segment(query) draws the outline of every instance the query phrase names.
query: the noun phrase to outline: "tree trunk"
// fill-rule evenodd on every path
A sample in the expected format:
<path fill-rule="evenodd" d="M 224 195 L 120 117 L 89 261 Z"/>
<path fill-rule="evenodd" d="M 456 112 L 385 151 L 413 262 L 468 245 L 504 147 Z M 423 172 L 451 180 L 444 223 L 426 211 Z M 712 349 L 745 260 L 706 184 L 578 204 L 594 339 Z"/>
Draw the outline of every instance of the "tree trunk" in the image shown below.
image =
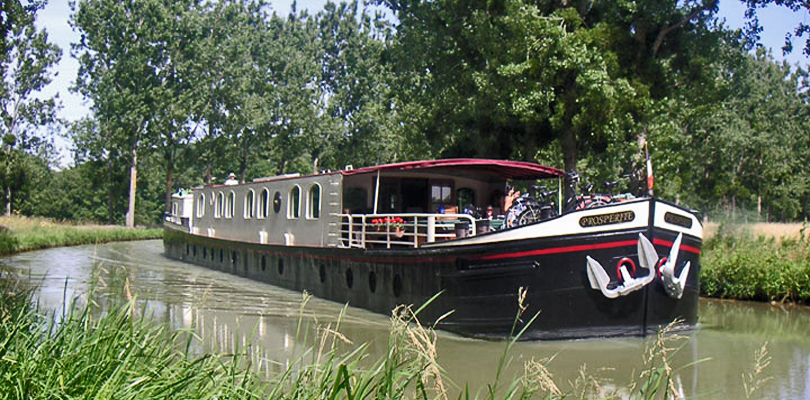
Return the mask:
<path fill-rule="evenodd" d="M 171 197 L 173 190 L 173 153 L 170 149 L 167 155 L 167 166 L 166 164 L 167 172 L 166 184 L 165 205 L 165 212 L 171 212 Z"/>
<path fill-rule="evenodd" d="M 577 150 L 576 135 L 574 131 L 569 128 L 564 131 L 562 135 L 561 142 L 563 152 L 564 164 L 564 168 L 566 172 L 576 172 L 577 156 Z M 570 183 L 570 178 L 566 177 L 565 199 L 570 198 L 576 194 L 571 190 L 572 186 Z"/>
<path fill-rule="evenodd" d="M 129 194 L 128 211 L 126 217 L 126 227 L 133 228 L 134 226 L 136 191 L 137 187 L 137 145 L 132 148 L 132 156 L 130 168 L 130 181 Z"/>
<path fill-rule="evenodd" d="M 113 164 L 111 157 L 108 161 L 108 173 L 111 180 L 108 183 L 108 224 L 115 224 L 114 217 L 114 212 L 115 196 L 113 182 L 112 180 L 114 176 L 113 169 Z"/>
<path fill-rule="evenodd" d="M 6 216 L 10 216 L 12 211 L 12 191 L 10 185 L 6 185 L 5 192 L 6 201 L 5 208 L 5 214 Z"/>
<path fill-rule="evenodd" d="M 246 173 L 247 165 L 249 154 L 249 148 L 250 142 L 246 137 L 243 141 L 242 151 L 240 163 L 240 171 L 239 176 L 242 183 L 246 182 Z"/>

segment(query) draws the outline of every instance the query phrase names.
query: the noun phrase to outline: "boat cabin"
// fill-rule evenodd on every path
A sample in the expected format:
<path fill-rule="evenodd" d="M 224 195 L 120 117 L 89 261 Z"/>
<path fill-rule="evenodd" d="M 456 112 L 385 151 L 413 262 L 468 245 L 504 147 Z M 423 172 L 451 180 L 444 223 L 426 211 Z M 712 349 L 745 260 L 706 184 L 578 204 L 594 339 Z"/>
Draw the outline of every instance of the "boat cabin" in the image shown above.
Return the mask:
<path fill-rule="evenodd" d="M 503 226 L 497 217 L 505 214 L 504 193 L 507 181 L 561 178 L 563 171 L 531 163 L 496 160 L 466 159 L 407 162 L 355 169 L 349 167 L 341 171 L 304 176 L 296 174 L 256 179 L 248 183 L 212 185 L 193 189 L 193 206 L 183 204 L 184 209 L 193 208 L 187 225 L 192 234 L 265 244 L 327 247 L 376 248 L 422 247 L 436 242 L 478 235 Z M 186 197 L 172 197 L 172 204 L 186 201 Z M 485 210 L 492 207 L 492 217 L 486 217 Z"/>

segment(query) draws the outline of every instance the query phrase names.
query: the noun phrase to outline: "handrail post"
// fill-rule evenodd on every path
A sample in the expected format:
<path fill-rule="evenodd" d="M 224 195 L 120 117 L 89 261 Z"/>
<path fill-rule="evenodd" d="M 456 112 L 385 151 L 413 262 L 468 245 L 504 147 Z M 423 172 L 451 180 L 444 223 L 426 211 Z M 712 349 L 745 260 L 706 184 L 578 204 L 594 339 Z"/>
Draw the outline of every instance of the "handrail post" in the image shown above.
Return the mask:
<path fill-rule="evenodd" d="M 427 243 L 431 243 L 435 242 L 435 227 L 436 217 L 432 215 L 430 215 L 429 217 L 428 215 L 427 232 Z"/>
<path fill-rule="evenodd" d="M 347 215 L 348 223 L 348 246 L 349 248 L 353 247 L 353 216 L 351 215 Z"/>
<path fill-rule="evenodd" d="M 419 235 L 418 226 L 418 216 L 414 216 L 413 230 L 414 234 L 414 248 L 418 248 L 418 239 Z"/>
<path fill-rule="evenodd" d="M 361 225 L 362 223 L 361 230 L 361 244 L 362 248 L 366 248 L 366 215 L 364 214 L 361 218 Z"/>

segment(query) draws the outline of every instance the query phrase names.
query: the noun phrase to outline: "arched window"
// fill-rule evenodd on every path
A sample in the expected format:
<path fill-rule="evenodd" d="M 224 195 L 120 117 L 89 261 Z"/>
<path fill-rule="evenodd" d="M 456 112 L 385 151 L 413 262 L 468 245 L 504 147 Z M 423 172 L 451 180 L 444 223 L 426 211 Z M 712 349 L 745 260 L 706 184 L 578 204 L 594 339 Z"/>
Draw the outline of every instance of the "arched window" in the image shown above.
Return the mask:
<path fill-rule="evenodd" d="M 288 219 L 295 219 L 300 217 L 300 194 L 301 190 L 299 186 L 295 184 L 291 189 L 289 193 L 288 200 L 288 209 L 287 215 Z"/>
<path fill-rule="evenodd" d="M 255 193 L 251 188 L 245 193 L 244 216 L 245 219 L 251 219 L 254 217 L 255 201 Z"/>
<path fill-rule="evenodd" d="M 270 193 L 267 188 L 263 188 L 261 192 L 260 197 L 259 204 L 257 212 L 258 218 L 265 218 L 269 215 L 270 199 Z"/>
<path fill-rule="evenodd" d="M 198 198 L 197 209 L 196 216 L 199 218 L 203 217 L 205 213 L 205 195 L 201 193 Z"/>
<path fill-rule="evenodd" d="M 236 196 L 234 191 L 230 191 L 228 194 L 225 212 L 225 217 L 228 218 L 232 218 L 235 213 L 235 200 Z"/>
<path fill-rule="evenodd" d="M 223 192 L 218 192 L 215 203 L 215 218 L 220 218 L 224 215 L 225 203 L 225 197 Z"/>
<path fill-rule="evenodd" d="M 316 219 L 320 217 L 321 205 L 321 186 L 315 182 L 309 189 L 307 200 L 306 218 L 311 219 Z"/>

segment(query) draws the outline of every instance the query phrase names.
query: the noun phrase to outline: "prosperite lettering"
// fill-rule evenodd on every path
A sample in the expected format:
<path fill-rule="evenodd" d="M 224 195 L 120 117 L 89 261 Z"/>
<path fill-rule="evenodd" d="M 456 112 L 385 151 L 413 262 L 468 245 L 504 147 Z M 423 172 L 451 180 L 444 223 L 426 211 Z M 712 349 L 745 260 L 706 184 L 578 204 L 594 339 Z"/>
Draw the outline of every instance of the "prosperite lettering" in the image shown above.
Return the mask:
<path fill-rule="evenodd" d="M 582 217 L 579 221 L 580 226 L 584 228 L 588 227 L 592 227 L 629 222 L 635 220 L 635 215 L 633 211 L 625 211 L 608 214 L 604 214 Z"/>

